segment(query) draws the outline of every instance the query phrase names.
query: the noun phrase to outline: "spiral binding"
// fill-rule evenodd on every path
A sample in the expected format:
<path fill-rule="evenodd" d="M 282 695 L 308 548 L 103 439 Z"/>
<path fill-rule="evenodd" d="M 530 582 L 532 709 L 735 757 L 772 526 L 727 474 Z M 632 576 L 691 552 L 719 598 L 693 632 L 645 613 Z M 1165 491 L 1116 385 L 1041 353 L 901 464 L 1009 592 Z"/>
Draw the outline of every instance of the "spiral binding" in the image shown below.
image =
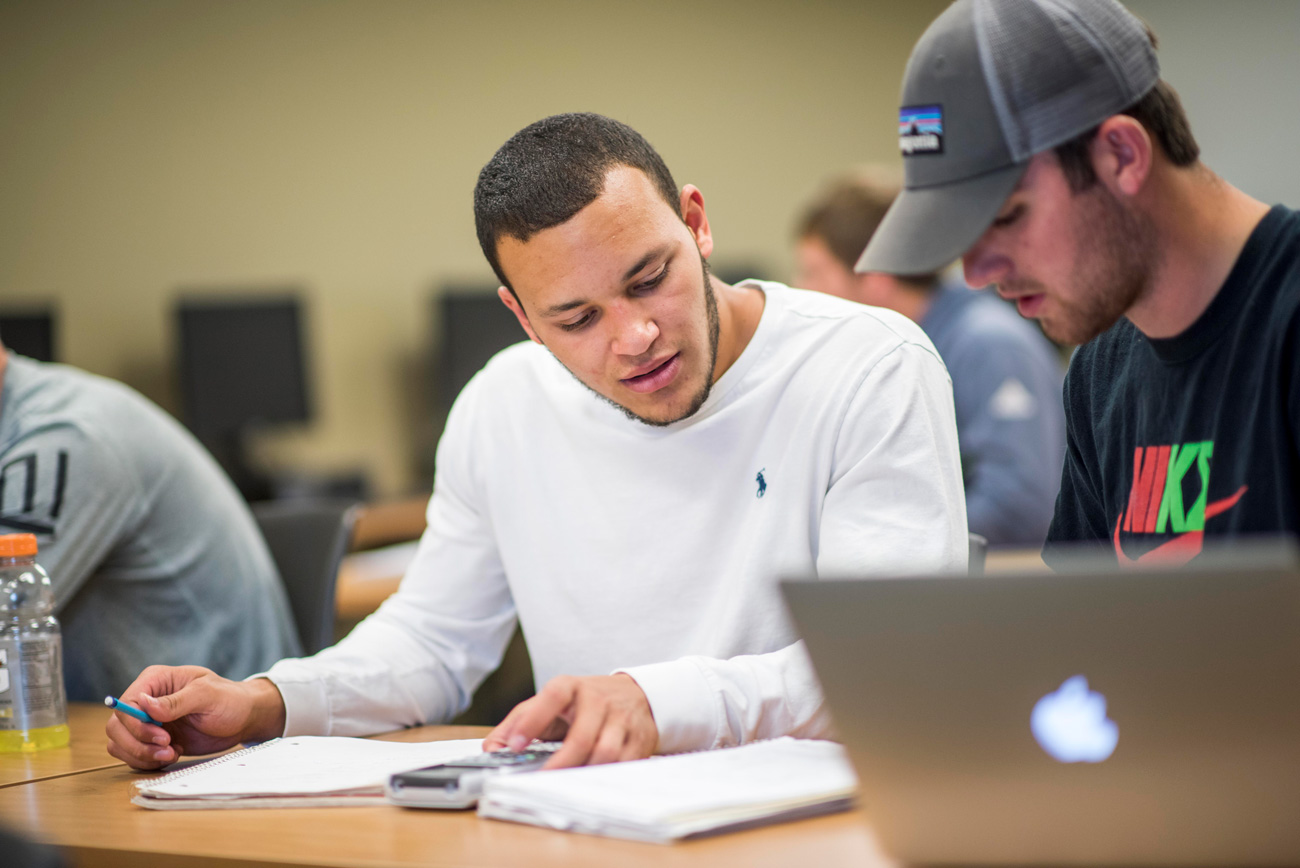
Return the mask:
<path fill-rule="evenodd" d="M 154 788 L 166 785 L 197 772 L 202 771 L 234 759 L 242 757 L 277 743 L 283 739 L 274 738 L 213 759 L 184 768 L 167 774 L 159 778 L 136 782 L 135 787 L 142 793 L 146 794 Z"/>

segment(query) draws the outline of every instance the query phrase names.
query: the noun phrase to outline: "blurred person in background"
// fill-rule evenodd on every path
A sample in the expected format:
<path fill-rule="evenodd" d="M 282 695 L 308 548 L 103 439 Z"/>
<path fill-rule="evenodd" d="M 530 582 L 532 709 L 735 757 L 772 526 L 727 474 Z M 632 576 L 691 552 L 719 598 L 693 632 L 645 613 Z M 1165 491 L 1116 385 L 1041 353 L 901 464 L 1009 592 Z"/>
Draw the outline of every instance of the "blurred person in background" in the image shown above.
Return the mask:
<path fill-rule="evenodd" d="M 7 351 L 0 342 L 0 533 L 35 533 L 40 548 L 36 559 L 50 575 L 63 635 L 65 681 L 69 700 L 98 701 L 127 687 L 144 666 L 163 659 L 176 664 L 199 664 L 242 679 L 300 648 L 277 569 L 248 508 L 214 460 L 180 424 L 141 395 L 119 383 L 68 366 L 39 362 Z"/>
<path fill-rule="evenodd" d="M 798 286 L 866 304 L 888 308 L 903 314 L 921 326 L 944 360 L 952 380 L 969 526 L 970 531 L 984 536 L 992 547 L 1042 546 L 1059 485 L 1065 440 L 1061 391 L 1063 368 L 1056 351 L 1035 326 L 1022 320 L 1007 304 L 956 282 L 945 282 L 939 272 L 898 276 L 877 272 L 855 273 L 854 266 L 901 187 L 901 177 L 882 169 L 863 169 L 834 180 L 808 205 L 797 227 Z"/>

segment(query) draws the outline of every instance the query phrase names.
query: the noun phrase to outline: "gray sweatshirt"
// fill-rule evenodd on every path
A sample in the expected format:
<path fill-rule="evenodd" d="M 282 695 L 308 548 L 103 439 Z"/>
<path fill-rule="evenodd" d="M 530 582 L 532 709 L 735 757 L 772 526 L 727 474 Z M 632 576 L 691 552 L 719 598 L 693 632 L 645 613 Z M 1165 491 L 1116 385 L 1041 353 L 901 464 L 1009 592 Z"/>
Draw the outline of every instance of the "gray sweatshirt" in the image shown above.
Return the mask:
<path fill-rule="evenodd" d="M 64 667 L 69 700 L 92 700 L 121 692 L 150 664 L 199 664 L 238 680 L 300 650 L 279 575 L 251 514 L 217 464 L 185 429 L 155 405 L 124 385 L 62 365 L 44 364 L 11 353 L 0 396 L 0 533 L 35 532 L 40 549 L 37 560 L 51 575 L 64 637 Z"/>

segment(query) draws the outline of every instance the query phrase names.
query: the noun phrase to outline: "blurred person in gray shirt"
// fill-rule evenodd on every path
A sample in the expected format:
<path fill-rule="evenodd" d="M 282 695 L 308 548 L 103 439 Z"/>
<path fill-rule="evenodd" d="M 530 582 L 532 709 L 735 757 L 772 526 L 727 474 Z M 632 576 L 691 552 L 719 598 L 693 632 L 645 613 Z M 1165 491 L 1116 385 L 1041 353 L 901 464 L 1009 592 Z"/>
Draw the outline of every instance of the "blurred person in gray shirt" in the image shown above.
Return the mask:
<path fill-rule="evenodd" d="M 986 537 L 992 547 L 1042 546 L 1059 487 L 1065 444 L 1062 398 L 1063 367 L 1053 345 L 1031 324 L 998 299 L 970 291 L 964 284 L 944 282 L 939 274 L 904 276 L 854 272 L 855 264 L 900 189 L 902 181 L 883 169 L 863 169 L 832 181 L 807 208 L 797 227 L 798 286 L 897 311 L 921 325 L 947 366 L 952 381 L 970 531 Z"/>
<path fill-rule="evenodd" d="M 125 385 L 63 365 L 42 363 L 8 352 L 0 343 L 0 533 L 35 533 L 39 546 L 38 562 L 50 573 L 63 633 L 65 679 L 69 700 L 94 701 L 122 691 L 150 663 L 198 664 L 235 679 L 251 675 L 300 650 L 288 603 L 275 566 L 249 510 L 214 460 L 173 418 Z"/>

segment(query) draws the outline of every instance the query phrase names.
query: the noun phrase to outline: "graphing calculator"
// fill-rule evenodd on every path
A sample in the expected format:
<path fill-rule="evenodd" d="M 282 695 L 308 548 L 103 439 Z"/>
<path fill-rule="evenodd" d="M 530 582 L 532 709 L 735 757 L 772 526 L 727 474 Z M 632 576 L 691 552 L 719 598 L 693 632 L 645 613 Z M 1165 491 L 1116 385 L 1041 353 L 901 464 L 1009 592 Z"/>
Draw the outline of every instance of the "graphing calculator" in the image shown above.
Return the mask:
<path fill-rule="evenodd" d="M 562 742 L 535 742 L 523 751 L 517 753 L 504 750 L 485 753 L 450 762 L 391 775 L 385 786 L 385 797 L 390 803 L 411 807 L 461 809 L 474 807 L 482 793 L 485 779 L 494 774 L 525 772 L 540 768 L 562 744 Z"/>

